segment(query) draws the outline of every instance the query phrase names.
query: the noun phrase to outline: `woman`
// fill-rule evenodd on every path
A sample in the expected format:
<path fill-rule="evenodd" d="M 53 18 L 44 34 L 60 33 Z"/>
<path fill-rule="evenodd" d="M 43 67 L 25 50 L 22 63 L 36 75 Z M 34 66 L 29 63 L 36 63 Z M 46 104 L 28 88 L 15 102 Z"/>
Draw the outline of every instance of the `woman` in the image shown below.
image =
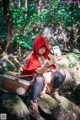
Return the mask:
<path fill-rule="evenodd" d="M 34 80 L 32 88 L 32 99 L 31 101 L 30 112 L 33 117 L 38 118 L 40 116 L 38 110 L 38 99 L 40 95 L 45 93 L 46 92 L 50 92 L 51 88 L 53 89 L 53 95 L 58 102 L 60 102 L 60 97 L 58 93 L 59 88 L 62 83 L 64 82 L 65 78 L 65 74 L 62 69 L 55 71 L 56 69 L 55 61 L 54 57 L 50 57 L 49 55 L 50 51 L 49 45 L 46 39 L 42 36 L 39 36 L 35 39 L 34 44 L 33 52 L 32 54 L 27 62 L 26 66 L 22 66 L 23 71 L 22 72 L 23 75 L 32 74 L 34 75 L 33 80 Z"/>

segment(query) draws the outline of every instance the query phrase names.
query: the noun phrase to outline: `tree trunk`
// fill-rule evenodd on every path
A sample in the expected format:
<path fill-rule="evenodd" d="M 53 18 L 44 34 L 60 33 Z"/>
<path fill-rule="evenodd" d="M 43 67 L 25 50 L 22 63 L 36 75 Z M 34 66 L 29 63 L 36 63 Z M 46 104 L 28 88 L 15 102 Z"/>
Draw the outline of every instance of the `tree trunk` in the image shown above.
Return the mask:
<path fill-rule="evenodd" d="M 14 32 L 13 25 L 13 21 L 10 14 L 9 9 L 9 0 L 2 0 L 3 9 L 5 18 L 7 23 L 7 30 L 6 43 L 7 41 L 6 47 L 4 53 L 8 52 L 8 47 L 9 49 L 11 39 L 13 38 Z"/>
<path fill-rule="evenodd" d="M 21 4 L 20 5 L 20 0 L 18 0 L 18 8 L 20 8 Z"/>
<path fill-rule="evenodd" d="M 20 8 L 21 4 L 20 5 L 20 0 L 14 0 L 14 4 L 15 8 Z"/>
<path fill-rule="evenodd" d="M 25 4 L 24 5 L 26 10 L 28 10 L 28 0 L 25 0 Z M 25 17 L 27 17 L 27 13 L 26 11 Z"/>
<path fill-rule="evenodd" d="M 71 25 L 72 23 L 71 30 L 71 37 L 69 42 L 72 47 L 73 47 L 74 43 L 73 45 L 74 41 L 74 3 L 72 3 L 71 8 Z"/>
<path fill-rule="evenodd" d="M 28 9 L 28 0 L 25 0 L 25 7 L 27 11 Z"/>
<path fill-rule="evenodd" d="M 38 15 L 40 15 L 40 13 L 42 6 L 42 0 L 39 0 L 38 11 Z"/>

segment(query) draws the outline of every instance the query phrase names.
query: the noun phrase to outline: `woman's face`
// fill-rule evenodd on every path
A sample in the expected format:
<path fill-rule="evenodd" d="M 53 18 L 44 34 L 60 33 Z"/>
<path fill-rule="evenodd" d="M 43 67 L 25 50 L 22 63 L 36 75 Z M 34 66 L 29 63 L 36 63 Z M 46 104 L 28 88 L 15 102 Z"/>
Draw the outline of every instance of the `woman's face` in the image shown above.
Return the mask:
<path fill-rule="evenodd" d="M 46 51 L 46 47 L 44 46 L 42 46 L 38 51 L 39 56 L 40 55 L 43 55 Z"/>

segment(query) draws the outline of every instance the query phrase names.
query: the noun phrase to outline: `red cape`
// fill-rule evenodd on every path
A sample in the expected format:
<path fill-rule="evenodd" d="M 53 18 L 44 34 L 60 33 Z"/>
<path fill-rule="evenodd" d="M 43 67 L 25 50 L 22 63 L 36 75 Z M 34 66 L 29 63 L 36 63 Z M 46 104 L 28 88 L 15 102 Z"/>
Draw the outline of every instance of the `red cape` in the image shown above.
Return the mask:
<path fill-rule="evenodd" d="M 50 52 L 50 50 L 47 40 L 42 36 L 40 36 L 36 38 L 34 42 L 34 45 L 33 52 L 27 63 L 25 67 L 23 67 L 23 73 L 21 74 L 26 75 L 31 74 L 34 73 L 38 74 L 34 71 L 39 67 L 41 67 L 41 65 L 38 59 L 38 53 L 37 53 L 40 48 L 44 45 L 46 47 L 46 51 L 44 55 L 46 59 L 50 60 L 50 57 L 48 56 Z M 52 66 L 54 70 L 56 67 L 55 65 Z"/>

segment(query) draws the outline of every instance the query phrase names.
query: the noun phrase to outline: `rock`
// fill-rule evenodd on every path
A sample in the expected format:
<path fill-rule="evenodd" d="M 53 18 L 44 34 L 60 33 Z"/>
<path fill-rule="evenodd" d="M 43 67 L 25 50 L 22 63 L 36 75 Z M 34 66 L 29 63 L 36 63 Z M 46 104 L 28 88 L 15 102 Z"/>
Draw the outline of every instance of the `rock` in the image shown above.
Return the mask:
<path fill-rule="evenodd" d="M 75 80 L 76 84 L 76 85 L 80 84 L 80 65 L 78 63 L 76 66 L 72 68 L 73 76 Z"/>
<path fill-rule="evenodd" d="M 16 57 L 11 54 L 10 55 L 6 55 L 1 59 L 0 60 L 0 66 L 2 66 L 6 69 L 8 69 L 5 71 L 18 71 L 21 66 L 21 64 L 17 59 Z"/>
<path fill-rule="evenodd" d="M 69 54 L 68 53 L 66 57 L 69 61 L 74 62 L 77 60 L 72 56 L 74 55 Z"/>
<path fill-rule="evenodd" d="M 8 58 L 14 65 L 16 69 L 16 71 L 18 71 L 22 64 L 18 61 L 16 57 L 11 54 L 8 56 Z"/>
<path fill-rule="evenodd" d="M 63 93 L 67 92 L 68 90 L 68 92 L 73 90 L 75 85 L 76 85 L 75 79 L 73 78 L 73 74 L 71 70 L 72 69 L 66 68 L 62 68 L 66 74 L 66 77 L 64 82 L 60 87 L 60 91 Z"/>
<path fill-rule="evenodd" d="M 8 59 L 8 55 L 4 56 L 1 60 L 0 58 L 0 65 L 1 65 L 6 69 L 11 71 L 12 69 L 12 71 L 15 70 L 15 67 L 13 63 Z"/>
<path fill-rule="evenodd" d="M 60 67 L 65 68 L 63 67 L 68 68 L 69 64 L 69 60 L 67 59 L 65 55 L 61 57 L 63 58 L 62 59 L 58 61 L 57 60 L 57 65 Z"/>
<path fill-rule="evenodd" d="M 2 97 L 2 106 L 6 108 L 9 114 L 14 115 L 16 115 L 18 119 L 21 119 L 26 118 L 26 120 L 28 120 L 29 116 L 29 112 L 27 107 L 24 103 L 20 97 L 14 94 L 4 94 Z"/>
<path fill-rule="evenodd" d="M 62 59 L 58 61 L 57 62 L 58 66 L 62 67 L 71 68 L 72 68 L 77 65 L 77 62 L 79 64 L 75 57 L 72 56 L 74 55 L 68 54 L 66 55 L 62 55 Z"/>
<path fill-rule="evenodd" d="M 39 106 L 45 113 L 49 114 L 55 118 L 57 120 L 79 120 L 80 118 L 80 109 L 73 103 L 64 97 L 61 97 L 61 103 L 56 102 L 52 97 L 46 94 L 42 96 L 39 98 Z"/>
<path fill-rule="evenodd" d="M 79 104 L 80 106 L 80 84 L 79 84 L 75 86 L 73 92 L 74 97 L 75 95 L 75 100 L 76 104 Z"/>

